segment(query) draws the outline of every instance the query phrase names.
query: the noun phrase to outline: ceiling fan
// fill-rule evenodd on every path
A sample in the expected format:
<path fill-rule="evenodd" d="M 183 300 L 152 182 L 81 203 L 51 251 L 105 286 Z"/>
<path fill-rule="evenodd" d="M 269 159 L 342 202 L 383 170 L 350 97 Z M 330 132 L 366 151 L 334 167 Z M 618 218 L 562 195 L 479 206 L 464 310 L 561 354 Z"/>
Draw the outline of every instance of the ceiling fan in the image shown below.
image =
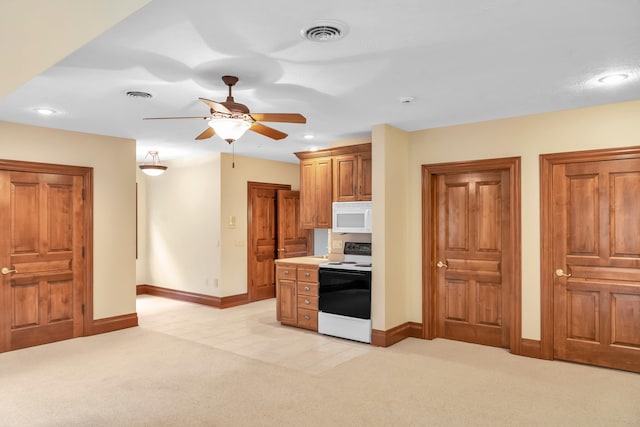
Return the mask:
<path fill-rule="evenodd" d="M 251 113 L 248 107 L 244 104 L 236 103 L 232 95 L 232 87 L 239 81 L 237 76 L 223 76 L 222 80 L 229 88 L 228 96 L 224 102 L 218 102 L 203 98 L 198 98 L 210 108 L 210 115 L 202 117 L 160 117 L 144 118 L 144 120 L 183 119 L 201 119 L 209 121 L 209 127 L 194 139 L 199 140 L 210 138 L 216 134 L 229 143 L 234 142 L 243 135 L 247 129 L 273 139 L 278 140 L 288 137 L 286 133 L 264 125 L 259 122 L 274 122 L 297 123 L 302 124 L 306 123 L 306 118 L 300 114 L 294 113 Z"/>

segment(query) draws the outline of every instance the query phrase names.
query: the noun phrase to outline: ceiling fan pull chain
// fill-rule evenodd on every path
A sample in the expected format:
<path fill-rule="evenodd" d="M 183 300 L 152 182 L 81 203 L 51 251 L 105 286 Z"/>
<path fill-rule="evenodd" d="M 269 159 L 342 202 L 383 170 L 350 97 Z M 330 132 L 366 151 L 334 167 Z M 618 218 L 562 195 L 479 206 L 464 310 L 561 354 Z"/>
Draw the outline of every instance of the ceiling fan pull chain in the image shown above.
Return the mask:
<path fill-rule="evenodd" d="M 232 168 L 235 168 L 235 144 L 231 144 L 232 146 Z"/>

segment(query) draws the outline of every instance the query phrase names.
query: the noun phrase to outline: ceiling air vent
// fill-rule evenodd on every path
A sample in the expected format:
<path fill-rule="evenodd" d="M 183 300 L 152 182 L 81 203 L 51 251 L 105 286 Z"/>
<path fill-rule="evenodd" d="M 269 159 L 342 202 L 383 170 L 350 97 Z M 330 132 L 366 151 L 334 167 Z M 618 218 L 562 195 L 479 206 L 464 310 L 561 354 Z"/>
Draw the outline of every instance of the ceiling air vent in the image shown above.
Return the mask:
<path fill-rule="evenodd" d="M 129 91 L 125 93 L 127 96 L 135 98 L 152 98 L 152 94 L 146 92 L 138 91 Z"/>
<path fill-rule="evenodd" d="M 301 31 L 301 35 L 306 39 L 316 42 L 327 42 L 341 40 L 347 33 L 347 28 L 345 24 L 338 21 L 321 21 L 315 23 L 311 26 L 302 30 Z"/>

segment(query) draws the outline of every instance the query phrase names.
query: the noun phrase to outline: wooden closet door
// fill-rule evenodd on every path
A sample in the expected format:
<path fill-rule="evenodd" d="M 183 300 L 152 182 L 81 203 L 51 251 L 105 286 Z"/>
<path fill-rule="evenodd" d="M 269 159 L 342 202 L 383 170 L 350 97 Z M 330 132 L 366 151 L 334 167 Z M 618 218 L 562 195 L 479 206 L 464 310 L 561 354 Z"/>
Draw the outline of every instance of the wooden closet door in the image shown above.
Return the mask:
<path fill-rule="evenodd" d="M 552 171 L 551 214 L 552 224 L 553 288 L 554 358 L 640 372 L 640 158 L 626 160 L 581 162 L 554 164 Z"/>
<path fill-rule="evenodd" d="M 0 170 L 0 229 L 1 233 L 0 268 L 6 268 L 1 276 L 0 303 L 3 341 L 0 345 L 0 350 L 11 350 L 75 337 L 83 335 L 84 290 L 83 273 L 83 176 L 46 173 L 31 173 Z"/>
<path fill-rule="evenodd" d="M 436 258 L 437 262 L 437 336 L 452 339 L 500 347 L 509 347 L 509 300 L 508 284 L 503 283 L 504 269 L 512 264 L 509 248 L 509 172 L 505 171 L 495 171 L 441 174 L 436 178 L 437 230 Z"/>

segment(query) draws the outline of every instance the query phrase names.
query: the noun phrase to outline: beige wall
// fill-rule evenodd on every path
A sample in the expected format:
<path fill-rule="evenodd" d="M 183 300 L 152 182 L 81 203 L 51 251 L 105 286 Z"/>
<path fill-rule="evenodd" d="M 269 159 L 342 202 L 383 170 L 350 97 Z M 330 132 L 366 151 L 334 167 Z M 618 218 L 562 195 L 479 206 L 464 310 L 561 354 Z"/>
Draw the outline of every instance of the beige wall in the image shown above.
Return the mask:
<path fill-rule="evenodd" d="M 408 222 L 411 226 L 406 253 L 408 257 L 408 273 L 405 283 L 393 282 L 400 292 L 407 292 L 409 304 L 405 312 L 387 288 L 386 311 L 393 310 L 397 313 L 387 313 L 386 329 L 396 326 L 400 320 L 420 322 L 422 317 L 421 250 L 421 180 L 421 165 L 426 164 L 518 156 L 522 161 L 522 336 L 531 339 L 540 339 L 540 253 L 539 154 L 640 145 L 640 100 L 624 103 L 528 116 L 412 132 L 408 134 L 409 142 L 407 165 L 409 197 Z M 381 171 L 378 167 L 381 160 L 375 158 L 381 151 L 375 145 L 390 142 L 394 137 L 377 141 L 374 129 L 374 206 L 379 206 L 380 178 L 375 178 Z M 385 261 L 386 268 L 398 270 L 403 267 L 402 260 Z M 392 207 L 388 200 L 384 205 L 387 216 Z M 389 274 L 385 274 L 386 287 L 389 288 Z M 374 243 L 379 239 L 374 228 Z M 385 230 L 386 238 L 389 239 L 389 230 Z M 377 219 L 374 225 L 381 224 Z M 376 301 L 378 307 L 382 302 Z"/>
<path fill-rule="evenodd" d="M 174 289 L 221 297 L 247 293 L 247 185 L 248 181 L 288 184 L 296 191 L 299 187 L 299 166 L 295 164 L 235 156 L 235 167 L 232 167 L 233 157 L 227 154 L 216 153 L 196 159 L 166 162 L 169 168 L 165 174 L 157 177 L 138 176 L 145 182 L 147 215 L 141 221 L 148 240 L 146 251 L 139 257 L 138 264 L 140 268 L 147 268 L 146 272 L 138 275 L 138 282 Z M 229 225 L 229 217 L 235 217 L 235 225 Z"/>
<path fill-rule="evenodd" d="M 408 150 L 408 133 L 386 125 L 373 126 L 372 137 L 372 181 L 373 195 L 372 199 L 373 213 L 372 236 L 372 263 L 374 267 L 372 275 L 372 328 L 379 330 L 385 330 L 407 321 L 408 270 L 407 243 L 409 230 L 416 231 L 415 224 L 410 228 L 407 220 L 408 208 L 408 186 L 407 163 L 409 157 Z"/>
<path fill-rule="evenodd" d="M 167 288 L 211 295 L 219 295 L 214 285 L 220 270 L 219 264 L 220 254 L 219 244 L 220 236 L 219 216 L 220 196 L 219 186 L 220 180 L 220 153 L 215 153 L 198 159 L 169 161 L 164 163 L 170 167 L 164 174 L 154 177 L 139 175 L 146 189 L 145 194 L 146 217 L 142 218 L 139 226 L 146 235 L 146 246 L 143 253 L 139 253 L 138 263 L 142 268 L 146 267 L 146 277 L 138 276 L 139 283 L 146 283 Z"/>
<path fill-rule="evenodd" d="M 0 15 L 0 50 L 3 56 L 2 60 L 3 68 L 0 83 L 0 97 L 9 93 L 80 47 L 118 22 L 148 3 L 150 0 L 33 0 L 27 1 L 11 0 L 2 2 L 2 11 Z"/>
<path fill-rule="evenodd" d="M 295 163 L 278 162 L 246 157 L 235 156 L 235 168 L 232 168 L 233 157 L 223 153 L 221 161 L 221 198 L 222 202 L 221 211 L 221 243 L 222 253 L 221 258 L 222 272 L 220 285 L 223 289 L 222 296 L 230 296 L 247 292 L 247 185 L 248 181 L 278 184 L 289 184 L 293 190 L 299 190 L 299 165 Z M 230 216 L 236 216 L 236 226 L 232 227 L 227 223 Z"/>
<path fill-rule="evenodd" d="M 137 232 L 136 247 L 137 251 L 136 264 L 136 284 L 148 283 L 148 274 L 149 276 L 147 249 L 148 239 L 147 226 L 146 228 L 148 214 L 147 209 L 147 185 L 146 175 L 140 169 L 136 167 L 136 187 L 137 203 L 136 207 L 137 215 L 137 221 L 136 226 Z"/>
<path fill-rule="evenodd" d="M 0 121 L 0 158 L 14 160 L 92 167 L 94 182 L 94 203 L 93 207 L 94 229 L 94 279 L 93 283 L 94 301 L 94 319 L 116 316 L 135 312 L 135 277 L 136 273 L 135 256 L 135 141 L 131 140 L 29 126 Z"/>

